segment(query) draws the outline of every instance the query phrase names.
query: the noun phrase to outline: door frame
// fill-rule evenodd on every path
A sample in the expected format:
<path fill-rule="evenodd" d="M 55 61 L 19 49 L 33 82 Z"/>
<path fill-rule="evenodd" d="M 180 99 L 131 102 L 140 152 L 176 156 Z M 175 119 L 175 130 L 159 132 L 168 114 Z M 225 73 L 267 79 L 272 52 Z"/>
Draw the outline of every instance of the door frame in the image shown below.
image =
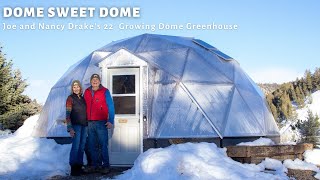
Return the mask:
<path fill-rule="evenodd" d="M 139 154 L 143 153 L 143 104 L 145 103 L 143 100 L 143 78 L 148 78 L 143 76 L 143 72 L 142 71 L 144 66 L 104 66 L 106 67 L 101 67 L 100 72 L 101 70 L 102 79 L 101 84 L 106 87 L 108 88 L 108 82 L 109 70 L 116 69 L 122 69 L 137 68 L 139 71 L 139 109 L 138 116 L 137 116 L 139 119 L 139 130 L 140 146 L 139 148 L 140 150 Z M 118 166 L 120 167 L 127 166 L 129 165 L 124 165 L 116 164 L 113 166 Z M 119 116 L 115 115 L 115 117 L 121 117 L 122 115 Z M 134 161 L 132 164 L 133 165 Z"/>

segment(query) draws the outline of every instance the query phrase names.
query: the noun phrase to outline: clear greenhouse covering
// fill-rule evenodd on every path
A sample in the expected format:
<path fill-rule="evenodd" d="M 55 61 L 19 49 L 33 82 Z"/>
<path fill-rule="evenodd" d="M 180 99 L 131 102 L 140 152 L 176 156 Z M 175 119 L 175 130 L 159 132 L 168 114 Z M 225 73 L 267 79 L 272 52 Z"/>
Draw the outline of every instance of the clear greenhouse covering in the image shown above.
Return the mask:
<path fill-rule="evenodd" d="M 90 76 L 94 73 L 102 74 L 99 65 L 102 61 L 108 66 L 117 68 L 134 66 L 142 69 L 142 90 L 143 101 L 141 106 L 147 117 L 147 126 L 144 134 L 145 138 L 194 138 L 217 137 L 221 138 L 228 137 L 273 136 L 279 136 L 279 131 L 274 119 L 266 103 L 264 95 L 259 88 L 241 68 L 237 61 L 210 45 L 198 39 L 182 37 L 150 34 L 145 34 L 113 42 L 95 51 L 71 67 L 52 88 L 41 113 L 33 135 L 43 137 L 65 137 L 69 136 L 63 123 L 65 116 L 65 101 L 71 91 L 70 87 L 72 80 L 79 79 L 85 89 L 90 85 Z"/>

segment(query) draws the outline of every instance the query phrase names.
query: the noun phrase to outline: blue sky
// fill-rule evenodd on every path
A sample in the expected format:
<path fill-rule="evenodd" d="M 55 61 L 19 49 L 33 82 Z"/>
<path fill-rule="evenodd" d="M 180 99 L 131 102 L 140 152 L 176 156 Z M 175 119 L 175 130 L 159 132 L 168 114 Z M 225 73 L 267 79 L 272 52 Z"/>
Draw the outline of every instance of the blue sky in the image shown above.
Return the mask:
<path fill-rule="evenodd" d="M 290 1 L 286 0 L 260 1 L 249 0 L 243 1 L 230 0 L 226 1 L 184 1 L 180 0 L 174 1 L 149 1 L 145 0 L 135 1 L 122 1 L 110 0 L 106 1 L 62 0 L 53 0 L 41 1 L 21 0 L 0 2 L 1 16 L 0 42 L 3 47 L 8 59 L 12 59 L 15 68 L 19 68 L 29 84 L 26 94 L 44 103 L 50 89 L 69 67 L 93 51 L 113 41 L 145 33 L 163 34 L 192 37 L 201 39 L 214 46 L 238 61 L 243 69 L 257 82 L 284 82 L 293 80 L 302 75 L 307 68 L 313 71 L 316 67 L 320 67 L 318 55 L 320 51 L 320 10 L 320 1 Z M 140 7 L 141 11 L 140 18 L 100 18 L 96 16 L 92 18 L 3 18 L 2 9 L 7 6 L 12 7 L 62 7 L 80 6 L 85 7 L 89 6 L 96 7 L 112 7 L 133 6 Z M 10 24 L 16 24 L 41 23 L 53 24 L 66 24 L 70 22 L 78 24 L 87 23 L 112 24 L 117 27 L 118 23 L 137 24 L 157 24 L 161 23 L 172 24 L 185 24 L 189 22 L 196 24 L 234 24 L 238 25 L 238 30 L 157 30 L 153 32 L 146 30 L 113 30 L 109 31 L 99 30 L 3 30 L 3 23 Z"/>

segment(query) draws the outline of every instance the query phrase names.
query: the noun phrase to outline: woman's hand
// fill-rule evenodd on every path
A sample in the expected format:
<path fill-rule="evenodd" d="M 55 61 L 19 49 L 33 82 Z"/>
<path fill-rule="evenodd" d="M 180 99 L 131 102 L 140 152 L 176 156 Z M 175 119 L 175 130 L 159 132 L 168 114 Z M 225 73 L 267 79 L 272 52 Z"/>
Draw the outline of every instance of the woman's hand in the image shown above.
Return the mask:
<path fill-rule="evenodd" d="M 72 128 L 69 132 L 70 136 L 73 138 L 75 135 L 76 134 L 74 130 Z"/>

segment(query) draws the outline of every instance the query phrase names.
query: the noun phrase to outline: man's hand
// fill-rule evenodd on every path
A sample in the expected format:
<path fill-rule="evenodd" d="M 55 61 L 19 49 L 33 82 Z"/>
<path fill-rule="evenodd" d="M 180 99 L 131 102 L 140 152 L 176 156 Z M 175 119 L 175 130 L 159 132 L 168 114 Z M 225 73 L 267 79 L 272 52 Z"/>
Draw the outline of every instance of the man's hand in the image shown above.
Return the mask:
<path fill-rule="evenodd" d="M 70 136 L 73 138 L 75 136 L 75 132 L 72 128 L 69 132 Z"/>
<path fill-rule="evenodd" d="M 113 125 L 109 122 L 108 122 L 105 124 L 108 129 L 112 128 Z"/>

